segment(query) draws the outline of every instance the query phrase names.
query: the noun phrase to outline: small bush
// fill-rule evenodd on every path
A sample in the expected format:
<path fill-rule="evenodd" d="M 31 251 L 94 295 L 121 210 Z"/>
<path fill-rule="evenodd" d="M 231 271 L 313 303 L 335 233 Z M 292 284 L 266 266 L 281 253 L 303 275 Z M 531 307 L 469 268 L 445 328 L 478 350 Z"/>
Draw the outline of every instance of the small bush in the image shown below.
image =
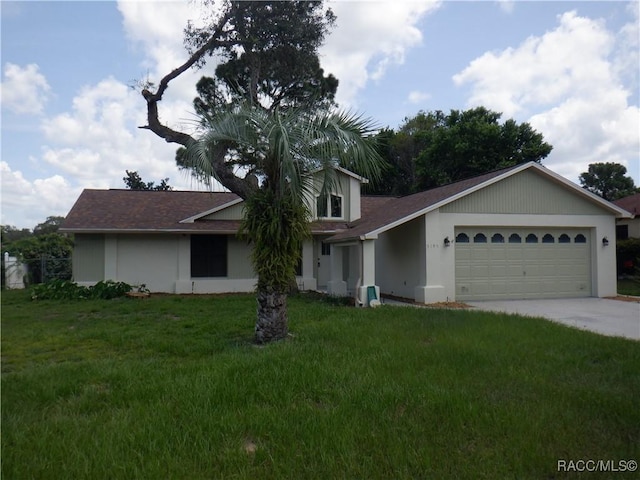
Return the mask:
<path fill-rule="evenodd" d="M 627 275 L 632 276 L 640 274 L 640 239 L 636 238 L 631 238 L 617 241 L 616 249 L 618 269 L 618 275 Z"/>
<path fill-rule="evenodd" d="M 110 299 L 123 296 L 132 290 L 132 286 L 123 282 L 116 282 L 111 280 L 101 281 L 90 287 L 81 286 L 71 281 L 65 280 L 55 280 L 34 286 L 32 290 L 32 300 L 71 300 L 94 299 Z"/>

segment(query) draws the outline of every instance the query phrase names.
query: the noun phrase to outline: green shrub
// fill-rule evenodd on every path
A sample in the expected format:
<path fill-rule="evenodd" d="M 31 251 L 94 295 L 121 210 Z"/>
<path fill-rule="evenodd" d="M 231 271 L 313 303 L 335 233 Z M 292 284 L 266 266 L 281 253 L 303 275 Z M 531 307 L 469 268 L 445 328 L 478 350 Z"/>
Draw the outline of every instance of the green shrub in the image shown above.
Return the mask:
<path fill-rule="evenodd" d="M 627 239 L 617 241 L 616 248 L 618 275 L 640 275 L 640 238 L 629 238 Z"/>
<path fill-rule="evenodd" d="M 116 282 L 111 280 L 101 281 L 90 287 L 81 286 L 71 281 L 65 280 L 55 280 L 34 286 L 32 290 L 32 300 L 71 300 L 94 299 L 110 299 L 123 296 L 132 290 L 132 286 L 123 282 Z"/>

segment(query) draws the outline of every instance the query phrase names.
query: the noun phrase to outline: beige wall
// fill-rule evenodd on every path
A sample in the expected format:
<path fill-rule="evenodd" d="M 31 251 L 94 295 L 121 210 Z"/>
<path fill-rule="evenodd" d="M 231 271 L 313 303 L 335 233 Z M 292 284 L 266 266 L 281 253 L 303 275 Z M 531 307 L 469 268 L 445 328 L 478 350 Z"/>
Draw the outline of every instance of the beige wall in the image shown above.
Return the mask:
<path fill-rule="evenodd" d="M 173 293 L 175 288 L 175 281 L 178 275 L 178 235 L 119 235 L 114 238 L 107 237 L 107 243 L 111 245 L 110 254 L 105 260 L 108 265 L 116 265 L 115 277 L 106 277 L 134 285 L 144 285 L 153 292 L 162 292 Z M 111 256 L 115 253 L 115 258 Z"/>
<path fill-rule="evenodd" d="M 74 237 L 74 246 L 72 258 L 73 272 L 73 279 L 77 282 L 97 282 L 104 279 L 105 255 L 104 235 L 94 234 L 76 234 Z"/>
<path fill-rule="evenodd" d="M 617 225 L 628 225 L 628 238 L 640 238 L 640 216 L 632 219 L 619 219 Z"/>
<path fill-rule="evenodd" d="M 424 282 L 425 267 L 424 230 L 424 216 L 379 235 L 375 243 L 376 271 L 376 282 L 382 293 L 414 299 L 416 287 Z"/>

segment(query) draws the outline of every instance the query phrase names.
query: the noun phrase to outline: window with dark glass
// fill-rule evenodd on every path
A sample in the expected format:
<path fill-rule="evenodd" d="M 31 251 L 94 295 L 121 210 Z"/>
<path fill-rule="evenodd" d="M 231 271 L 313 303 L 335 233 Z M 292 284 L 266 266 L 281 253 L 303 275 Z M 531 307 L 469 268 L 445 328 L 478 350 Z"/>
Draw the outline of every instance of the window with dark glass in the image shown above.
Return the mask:
<path fill-rule="evenodd" d="M 191 277 L 227 277 L 227 235 L 191 235 Z"/>
<path fill-rule="evenodd" d="M 628 229 L 629 231 L 629 226 L 627 225 L 617 225 L 616 228 L 616 238 L 619 240 L 624 240 L 629 238 L 629 234 Z"/>
<path fill-rule="evenodd" d="M 341 197 L 337 195 L 330 195 L 331 213 L 331 217 L 336 218 L 342 218 L 342 197 Z"/>
<path fill-rule="evenodd" d="M 322 218 L 327 217 L 328 213 L 327 208 L 327 204 L 326 197 L 322 196 L 318 196 L 316 201 L 317 203 L 317 216 L 318 218 Z"/>
<path fill-rule="evenodd" d="M 528 243 L 538 243 L 538 237 L 534 234 L 531 233 L 526 236 L 525 242 Z"/>
<path fill-rule="evenodd" d="M 456 243 L 469 243 L 469 237 L 467 234 L 463 233 L 459 233 L 456 237 Z"/>
<path fill-rule="evenodd" d="M 343 218 L 343 213 L 342 196 L 331 194 L 327 196 L 319 196 L 316 201 L 317 213 L 318 218 Z"/>
<path fill-rule="evenodd" d="M 321 255 L 325 256 L 329 256 L 331 252 L 330 245 L 330 244 L 323 242 L 321 244 Z"/>
<path fill-rule="evenodd" d="M 514 233 L 510 235 L 508 241 L 510 243 L 521 243 L 521 239 L 520 235 Z"/>
<path fill-rule="evenodd" d="M 479 233 L 474 236 L 474 243 L 487 243 L 487 238 L 484 234 L 480 233 Z"/>
<path fill-rule="evenodd" d="M 586 238 L 584 235 L 580 234 L 577 234 L 574 240 L 575 243 L 586 243 Z"/>
<path fill-rule="evenodd" d="M 491 238 L 491 242 L 494 243 L 504 243 L 504 237 L 502 234 L 496 233 Z"/>
<path fill-rule="evenodd" d="M 560 242 L 558 243 L 570 243 L 570 237 L 566 234 L 561 234 L 558 241 Z"/>
<path fill-rule="evenodd" d="M 550 234 L 545 234 L 542 239 L 542 243 L 555 243 L 555 241 L 554 237 Z"/>

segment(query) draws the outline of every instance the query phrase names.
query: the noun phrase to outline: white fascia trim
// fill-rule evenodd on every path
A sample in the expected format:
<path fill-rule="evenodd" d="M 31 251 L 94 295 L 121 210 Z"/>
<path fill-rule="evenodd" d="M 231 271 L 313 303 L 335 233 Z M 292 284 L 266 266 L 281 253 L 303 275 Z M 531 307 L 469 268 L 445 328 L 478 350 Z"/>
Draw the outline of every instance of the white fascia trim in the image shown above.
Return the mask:
<path fill-rule="evenodd" d="M 618 218 L 632 218 L 633 216 L 627 211 L 591 192 L 579 186 L 553 171 L 545 167 L 534 162 L 531 162 L 536 169 L 556 181 L 572 189 L 578 194 L 595 203 L 601 207 L 615 213 Z"/>
<path fill-rule="evenodd" d="M 369 180 L 368 179 L 354 173 L 344 168 L 339 166 L 336 166 L 331 168 L 353 178 L 364 184 L 368 184 Z M 313 170 L 312 170 L 308 173 L 311 175 L 315 174 L 324 170 L 323 168 L 318 168 Z"/>
<path fill-rule="evenodd" d="M 244 201 L 241 197 L 236 199 L 219 206 L 180 221 L 179 223 L 193 223 L 197 220 L 204 217 L 217 212 L 238 204 Z"/>
<path fill-rule="evenodd" d="M 223 230 L 217 230 L 213 229 L 209 230 L 174 229 L 105 229 L 101 228 L 91 229 L 84 228 L 86 229 L 59 229 L 62 233 L 85 234 L 143 234 L 147 233 L 154 234 L 222 234 L 233 235 L 237 234 L 237 231 Z"/>

